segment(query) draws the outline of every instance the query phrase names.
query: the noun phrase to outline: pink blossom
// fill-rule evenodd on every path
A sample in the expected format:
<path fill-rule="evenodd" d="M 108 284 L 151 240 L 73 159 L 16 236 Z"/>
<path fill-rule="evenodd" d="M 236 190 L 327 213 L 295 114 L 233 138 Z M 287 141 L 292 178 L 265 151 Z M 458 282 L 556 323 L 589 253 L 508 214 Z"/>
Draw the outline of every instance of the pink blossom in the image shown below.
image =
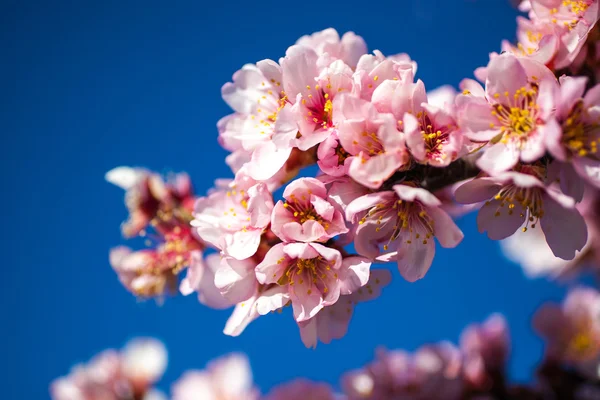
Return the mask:
<path fill-rule="evenodd" d="M 343 178 L 339 178 L 330 184 L 328 192 L 329 199 L 340 212 L 345 215 L 347 205 L 357 198 L 370 193 L 371 191 L 348 177 Z M 345 234 L 337 237 L 336 242 L 341 245 L 345 245 L 354 241 L 355 232 L 358 227 L 358 224 L 353 224 L 349 224 L 349 231 Z"/>
<path fill-rule="evenodd" d="M 514 167 L 518 161 L 533 162 L 542 157 L 546 151 L 545 138 L 554 135 L 560 128 L 552 123 L 552 108 L 550 102 L 546 101 L 556 83 L 551 71 L 543 65 L 532 60 L 518 58 L 511 54 L 506 53 L 492 58 L 488 67 L 485 93 L 487 97 L 479 97 L 468 90 L 457 98 L 459 126 L 465 131 L 465 135 L 473 141 L 489 144 L 484 153 L 477 163 L 480 168 L 491 174 L 502 172 Z"/>
<path fill-rule="evenodd" d="M 365 186 L 373 189 L 378 188 L 395 172 L 406 164 L 408 160 L 408 154 L 405 147 L 403 136 L 396 128 L 396 122 L 391 114 L 380 114 L 372 103 L 347 95 L 342 95 L 337 98 L 334 104 L 336 112 L 334 119 L 338 132 L 339 141 L 345 151 L 352 157 L 348 169 L 348 175 L 358 182 Z"/>
<path fill-rule="evenodd" d="M 293 309 L 295 318 L 299 322 L 305 321 L 315 316 L 323 307 L 330 306 L 336 303 L 340 296 L 352 293 L 368 282 L 370 263 L 366 263 L 360 259 L 346 259 L 342 263 L 342 257 L 339 251 L 316 243 L 295 243 L 285 244 L 281 243 L 274 246 L 268 251 L 263 260 L 256 268 L 256 277 L 260 284 L 277 284 L 285 289 L 289 296 Z"/>
<path fill-rule="evenodd" d="M 311 382 L 305 379 L 300 378 L 276 387 L 265 397 L 265 400 L 336 400 L 337 398 L 333 393 L 331 388 L 328 384 Z"/>
<path fill-rule="evenodd" d="M 293 111 L 297 119 L 299 130 L 299 137 L 290 144 L 304 151 L 322 142 L 331 134 L 334 126 L 333 120 L 334 114 L 333 101 L 340 92 L 352 92 L 352 69 L 341 60 L 336 60 L 332 62 L 324 55 L 320 56 L 312 49 L 301 46 L 292 46 L 281 61 L 284 90 L 290 101 L 294 102 Z"/>
<path fill-rule="evenodd" d="M 453 400 L 458 400 L 462 398 L 463 390 L 461 355 L 459 350 L 451 344 L 446 342 L 433 346 L 426 346 L 419 349 L 413 355 L 402 351 L 378 351 L 376 360 L 363 370 L 350 372 L 343 377 L 342 386 L 349 400 L 380 400 L 387 399 L 432 400 L 436 399 Z"/>
<path fill-rule="evenodd" d="M 280 309 L 289 303 L 290 297 L 286 287 L 275 284 L 267 285 L 256 285 L 254 293 L 247 299 L 237 304 L 226 324 L 223 332 L 227 335 L 232 336 L 239 336 L 249 324 L 260 316 L 265 315 L 273 311 Z"/>
<path fill-rule="evenodd" d="M 172 400 L 178 400 L 257 400 L 259 397 L 259 391 L 253 387 L 252 375 L 249 363 L 246 357 L 241 354 L 234 353 L 212 361 L 207 366 L 205 370 L 194 371 L 190 371 L 183 375 L 172 387 Z"/>
<path fill-rule="evenodd" d="M 177 273 L 190 265 L 195 264 L 195 269 L 201 261 L 201 246 L 192 236 L 189 230 L 177 227 L 174 231 L 164 236 L 164 242 L 158 244 L 155 249 L 147 249 L 134 252 L 129 247 L 121 246 L 112 249 L 110 253 L 110 264 L 117 274 L 122 284 L 131 292 L 141 298 L 161 297 L 165 294 L 175 292 L 177 285 Z"/>
<path fill-rule="evenodd" d="M 403 68 L 398 70 L 399 75 L 398 79 L 387 80 L 383 82 L 374 90 L 371 101 L 380 113 L 392 113 L 399 126 L 401 126 L 404 116 L 407 113 L 415 115 L 422 110 L 422 104 L 427 102 L 427 96 L 424 84 L 421 80 L 414 82 L 414 73 L 412 68 Z"/>
<path fill-rule="evenodd" d="M 375 50 L 372 55 L 368 54 L 363 55 L 359 60 L 353 77 L 354 83 L 354 90 L 353 94 L 367 101 L 371 100 L 373 93 L 380 84 L 389 80 L 397 80 L 407 76 L 412 76 L 416 73 L 417 67 L 416 63 L 406 54 L 402 54 L 386 57 L 379 51 Z"/>
<path fill-rule="evenodd" d="M 317 341 L 328 344 L 334 339 L 339 339 L 345 336 L 350 321 L 352 317 L 355 305 L 361 302 L 372 300 L 380 296 L 382 289 L 390 283 L 391 279 L 391 275 L 389 271 L 381 269 L 371 270 L 369 280 L 365 286 L 360 288 L 351 294 L 341 296 L 338 302 L 331 306 L 324 308 L 312 318 L 306 321 L 299 323 L 300 332 L 303 343 L 307 347 L 317 348 Z M 351 262 L 357 261 L 370 264 L 367 259 L 359 260 L 355 260 L 361 257 L 349 257 L 355 259 Z M 344 262 L 348 262 L 346 258 Z"/>
<path fill-rule="evenodd" d="M 403 277 L 411 282 L 422 278 L 427 272 L 432 263 L 435 252 L 434 236 L 444 248 L 452 248 L 458 245 L 463 238 L 463 234 L 446 212 L 440 209 L 441 202 L 429 192 L 423 189 L 403 184 L 394 186 L 393 190 L 369 194 L 358 198 L 346 207 L 346 216 L 349 221 L 358 222 L 354 244 L 358 253 L 367 257 L 384 261 L 397 260 L 399 270 Z M 379 250 L 383 244 L 383 251 Z"/>
<path fill-rule="evenodd" d="M 347 32 L 342 36 L 341 41 L 336 29 L 329 28 L 322 31 L 301 37 L 295 44 L 312 49 L 319 56 L 326 54 L 331 57 L 341 60 L 350 67 L 355 68 L 360 57 L 367 52 L 367 47 L 362 37 L 358 36 L 353 32 Z"/>
<path fill-rule="evenodd" d="M 552 304 L 545 305 L 537 312 L 534 318 L 534 326 L 546 341 L 546 356 L 549 360 L 565 363 L 576 368 L 593 379 L 599 379 L 598 370 L 600 363 L 600 296 L 595 289 L 579 287 L 571 291 L 565 300 L 562 307 Z"/>
<path fill-rule="evenodd" d="M 166 181 L 159 175 L 141 168 L 117 167 L 106 173 L 105 179 L 109 182 L 126 190 L 125 202 L 129 212 L 129 219 L 121 225 L 124 237 L 132 237 L 142 233 L 145 228 L 152 223 L 153 227 L 159 231 L 170 231 L 176 226 L 187 224 L 191 218 L 190 212 L 195 200 L 191 183 L 188 174 L 176 174 Z"/>
<path fill-rule="evenodd" d="M 162 377 L 167 363 L 167 354 L 163 344 L 155 340 L 140 338 L 130 341 L 121 352 L 113 350 L 107 350 L 99 354 L 86 364 L 76 365 L 68 376 L 57 379 L 51 384 L 50 393 L 53 400 L 117 400 L 128 398 L 150 399 L 150 395 L 154 393 L 150 387 Z"/>
<path fill-rule="evenodd" d="M 319 241 L 324 242 L 333 237 L 348 232 L 342 213 L 327 199 L 326 185 L 314 178 L 301 178 L 294 181 L 287 186 L 283 194 L 285 201 L 279 201 L 274 207 L 271 218 L 271 229 L 273 233 L 285 242 L 292 242 L 296 241 L 307 242 Z"/>
<path fill-rule="evenodd" d="M 333 177 L 347 176 L 352 159 L 340 143 L 337 132 L 334 132 L 319 145 L 317 153 L 318 159 L 317 163 L 322 172 Z"/>
<path fill-rule="evenodd" d="M 553 95 L 553 102 L 556 109 L 556 119 L 561 129 L 551 131 L 555 134 L 547 139 L 549 152 L 562 163 L 555 164 L 560 168 L 558 176 L 562 188 L 565 193 L 574 196 L 579 202 L 583 195 L 583 183 L 577 174 L 596 187 L 600 187 L 600 162 L 598 158 L 598 143 L 600 139 L 600 85 L 595 86 L 584 95 L 587 79 L 583 77 L 576 78 L 563 76 L 560 80 L 560 88 L 556 85 Z"/>
<path fill-rule="evenodd" d="M 272 195 L 264 183 L 257 184 L 246 189 L 237 182 L 232 182 L 229 188 L 220 188 L 214 191 L 207 196 L 198 199 L 194 211 L 194 220 L 190 223 L 195 229 L 200 238 L 222 251 L 224 255 L 230 256 L 236 259 L 241 260 L 248 258 L 255 254 L 260 243 L 262 233 L 270 223 L 270 216 L 273 205 Z"/>
<path fill-rule="evenodd" d="M 519 16 L 517 19 L 517 38 L 518 42 L 516 46 L 507 41 L 502 41 L 502 50 L 509 52 L 522 57 L 527 57 L 546 65 L 552 65 L 554 59 L 560 65 L 564 63 L 564 58 L 569 56 L 568 52 L 566 47 L 562 46 L 558 33 L 552 25 L 529 19 Z"/>
<path fill-rule="evenodd" d="M 215 284 L 215 274 L 218 270 L 221 264 L 221 257 L 217 254 L 210 254 L 203 260 L 201 252 L 194 252 L 191 256 L 191 262 L 186 276 L 181 282 L 179 288 L 180 292 L 185 296 L 197 291 L 199 302 L 211 308 L 219 309 L 228 308 L 234 304 L 223 296 Z"/>
<path fill-rule="evenodd" d="M 502 315 L 498 314 L 494 314 L 487 319 L 483 324 L 469 326 L 462 332 L 460 340 L 460 347 L 463 354 L 464 373 L 467 380 L 476 387 L 483 390 L 488 389 L 494 384 L 494 380 L 499 374 L 503 374 L 509 356 L 510 346 L 510 338 L 506 321 Z"/>
<path fill-rule="evenodd" d="M 452 111 L 434 106 L 424 102 L 422 105 L 423 110 L 416 113 L 416 115 L 406 113 L 403 120 L 403 126 L 407 144 L 413 157 L 421 164 L 427 164 L 438 167 L 445 167 L 458 158 L 463 146 L 462 134 L 459 130 Z"/>
<path fill-rule="evenodd" d="M 547 241 L 555 256 L 568 260 L 573 259 L 577 251 L 581 251 L 587 240 L 587 231 L 585 222 L 575 207 L 575 203 L 573 199 L 563 194 L 553 185 L 546 187 L 537 177 L 541 174 L 535 168 L 523 167 L 520 172 L 511 171 L 492 177 L 476 178 L 458 188 L 455 194 L 457 201 L 468 204 L 488 200 L 478 213 L 477 222 L 480 233 L 487 231 L 488 238 L 495 240 L 507 238 L 524 225 L 523 232 L 540 224 Z"/>

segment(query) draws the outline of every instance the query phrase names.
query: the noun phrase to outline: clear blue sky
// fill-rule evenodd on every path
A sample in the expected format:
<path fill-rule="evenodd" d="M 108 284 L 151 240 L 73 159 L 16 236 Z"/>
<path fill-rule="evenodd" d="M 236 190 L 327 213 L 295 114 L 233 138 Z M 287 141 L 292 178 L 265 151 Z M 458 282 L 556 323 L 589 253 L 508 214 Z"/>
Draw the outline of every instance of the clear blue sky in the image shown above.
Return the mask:
<path fill-rule="evenodd" d="M 462 328 L 471 321 L 480 321 L 493 311 L 505 313 L 510 323 L 515 347 L 509 370 L 516 379 L 527 380 L 543 346 L 530 329 L 530 317 L 542 300 L 560 300 L 565 289 L 543 280 L 528 281 L 517 266 L 502 259 L 498 246 L 476 232 L 474 215 L 459 221 L 467 237 L 456 250 L 439 250 L 430 273 L 419 283 L 407 284 L 394 269 L 394 281 L 378 301 L 359 306 L 345 339 L 310 350 L 305 349 L 289 313 L 260 318 L 240 338 L 229 338 L 220 333 L 230 312 L 205 309 L 193 296 L 170 299 L 161 308 L 152 302 L 140 303 L 122 288 L 108 263 L 108 248 L 121 243 L 119 224 L 126 216 L 122 192 L 103 181 L 104 172 L 118 165 L 140 165 L 163 171 L 189 171 L 199 192 L 204 192 L 215 178 L 230 176 L 223 160 L 226 154 L 217 144 L 216 120 L 230 112 L 220 97 L 220 88 L 241 65 L 265 58 L 278 58 L 299 36 L 332 26 L 341 32 L 352 30 L 365 37 L 370 50 L 379 49 L 388 54 L 407 51 L 419 64 L 419 75 L 429 89 L 447 83 L 455 85 L 487 60 L 488 52 L 499 49 L 501 39 L 514 37 L 516 13 L 505 0 L 408 0 L 385 3 L 350 0 L 260 1 L 102 1 L 2 1 L 0 16 L 2 115 L 1 122 L 3 238 L 2 318 L 5 324 L 1 330 L 4 398 L 46 399 L 48 382 L 105 347 L 119 347 L 136 334 L 162 338 L 170 350 L 170 364 L 162 385 L 164 389 L 186 369 L 202 367 L 208 360 L 233 350 L 246 352 L 251 359 L 257 384 L 264 390 L 298 375 L 335 383 L 342 372 L 370 361 L 377 346 L 413 349 L 425 342 L 446 339 L 456 341 Z"/>

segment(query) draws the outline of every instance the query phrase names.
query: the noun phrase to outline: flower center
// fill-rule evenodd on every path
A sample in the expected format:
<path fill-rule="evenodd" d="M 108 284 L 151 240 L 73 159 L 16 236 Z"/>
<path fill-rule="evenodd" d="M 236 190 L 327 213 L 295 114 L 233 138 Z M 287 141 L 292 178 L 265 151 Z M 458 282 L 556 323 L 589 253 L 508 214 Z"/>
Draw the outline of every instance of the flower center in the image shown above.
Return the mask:
<path fill-rule="evenodd" d="M 290 211 L 300 224 L 302 224 L 307 221 L 312 220 L 319 222 L 325 229 L 329 229 L 329 222 L 324 220 L 317 212 L 314 207 L 310 202 L 307 196 L 303 195 L 301 199 L 298 199 L 294 194 L 290 195 L 290 199 L 285 201 L 283 205 L 288 211 Z"/>
<path fill-rule="evenodd" d="M 438 158 L 445 159 L 448 155 L 442 152 L 444 146 L 448 144 L 449 135 L 451 127 L 447 127 L 445 126 L 440 129 L 434 128 L 431 121 L 426 112 L 420 112 L 415 116 L 420 120 L 421 128 L 421 133 L 424 139 L 425 145 L 425 149 L 427 153 L 427 157 L 431 159 L 434 158 Z"/>
<path fill-rule="evenodd" d="M 336 261 L 329 262 L 321 256 L 318 257 L 310 259 L 299 259 L 288 267 L 286 271 L 277 282 L 280 285 L 288 285 L 293 286 L 297 283 L 300 285 L 307 283 L 309 287 L 307 291 L 308 295 L 312 294 L 313 287 L 323 293 L 328 293 L 327 281 L 332 278 L 338 279 L 337 272 L 332 271 L 331 267 Z"/>
<path fill-rule="evenodd" d="M 535 102 L 537 95 L 537 86 L 530 89 L 524 87 L 517 90 L 512 97 L 508 92 L 504 92 L 504 99 L 500 100 L 501 95 L 497 92 L 494 96 L 497 102 L 493 107 L 491 114 L 495 117 L 500 128 L 500 136 L 498 140 L 505 144 L 510 143 L 514 144 L 519 148 L 524 147 L 530 135 L 535 131 L 537 123 L 539 106 Z M 496 123 L 490 123 L 490 129 L 496 128 Z"/>
<path fill-rule="evenodd" d="M 324 128 L 328 128 L 333 126 L 332 117 L 333 106 L 331 96 L 329 93 L 322 89 L 320 85 L 316 85 L 314 88 L 317 94 L 315 96 L 311 93 L 301 100 L 302 104 L 306 106 L 308 110 L 306 119 L 312 119 L 313 122 L 320 125 Z M 327 84 L 327 90 L 331 89 L 331 85 Z M 311 87 L 307 85 L 306 89 L 310 91 Z"/>
<path fill-rule="evenodd" d="M 573 153 L 581 157 L 591 155 L 595 155 L 597 151 L 599 129 L 600 125 L 596 122 L 591 123 L 586 121 L 583 101 L 579 100 L 573 107 L 567 119 L 562 123 L 563 133 L 562 143 Z"/>
<path fill-rule="evenodd" d="M 537 224 L 544 214 L 542 196 L 542 190 L 537 188 L 522 188 L 512 184 L 500 189 L 502 190 L 493 198 L 501 203 L 495 213 L 495 217 L 499 217 L 502 213 L 502 209 L 506 206 L 508 210 L 507 213 L 510 217 L 515 212 L 520 212 L 520 216 L 527 218 L 527 225 L 521 229 L 526 232 L 531 222 L 531 228 L 535 228 Z M 517 204 L 521 205 L 522 211 L 515 210 Z M 486 204 L 490 204 L 489 200 Z"/>

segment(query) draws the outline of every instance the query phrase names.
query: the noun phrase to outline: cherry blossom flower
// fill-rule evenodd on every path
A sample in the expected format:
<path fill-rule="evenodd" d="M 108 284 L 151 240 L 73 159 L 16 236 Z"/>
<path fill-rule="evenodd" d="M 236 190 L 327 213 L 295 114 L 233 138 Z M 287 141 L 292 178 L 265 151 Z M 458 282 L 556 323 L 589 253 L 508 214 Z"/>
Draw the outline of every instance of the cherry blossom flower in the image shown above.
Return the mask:
<path fill-rule="evenodd" d="M 299 324 L 300 332 L 303 343 L 307 347 L 317 348 L 317 341 L 328 344 L 334 339 L 339 339 L 345 336 L 350 321 L 352 317 L 355 305 L 359 303 L 372 300 L 380 296 L 382 289 L 390 283 L 391 279 L 391 275 L 389 271 L 381 269 L 371 270 L 369 280 L 365 286 L 360 288 L 351 294 L 341 296 L 338 302 L 331 306 L 325 308 L 320 311 L 312 318 Z M 366 259 L 356 261 L 370 264 Z M 361 257 L 352 257 L 356 259 Z"/>
<path fill-rule="evenodd" d="M 389 80 L 398 80 L 406 76 L 415 76 L 417 69 L 417 64 L 406 54 L 399 54 L 387 57 L 385 57 L 380 51 L 376 50 L 371 54 L 365 54 L 359 60 L 353 77 L 354 83 L 354 90 L 353 94 L 367 101 L 371 100 L 373 93 L 380 84 Z"/>
<path fill-rule="evenodd" d="M 408 162 L 408 155 L 404 143 L 403 135 L 396 128 L 396 122 L 391 114 L 380 114 L 372 103 L 347 95 L 337 97 L 334 107 L 336 111 L 334 120 L 338 130 L 339 141 L 346 153 L 352 156 L 348 169 L 348 175 L 361 184 L 372 189 L 379 188 L 383 183 L 387 179 Z"/>
<path fill-rule="evenodd" d="M 224 297 L 215 283 L 215 273 L 219 270 L 221 263 L 221 257 L 217 254 L 210 254 L 203 260 L 201 252 L 194 252 L 191 256 L 192 259 L 185 278 L 181 282 L 179 288 L 180 292 L 184 295 L 188 295 L 194 292 L 197 292 L 200 303 L 212 308 L 221 309 L 230 307 L 235 303 Z"/>
<path fill-rule="evenodd" d="M 534 327 L 546 339 L 546 358 L 552 361 L 564 363 L 574 367 L 591 378 L 596 380 L 600 378 L 599 374 L 600 360 L 600 296 L 597 291 L 591 288 L 580 287 L 571 291 L 563 303 L 562 307 L 552 304 L 545 305 L 537 312 L 534 318 Z"/>
<path fill-rule="evenodd" d="M 167 363 L 167 351 L 161 343 L 153 339 L 138 338 L 129 342 L 121 352 L 113 350 L 107 350 L 99 354 L 86 364 L 76 365 L 68 376 L 57 379 L 51 384 L 50 391 L 53 400 L 119 400 L 129 398 L 138 398 L 144 400 L 156 399 L 156 393 L 150 387 L 162 377 Z"/>
<path fill-rule="evenodd" d="M 326 54 L 319 57 L 315 51 L 307 47 L 295 45 L 289 48 L 281 62 L 284 90 L 290 101 L 294 102 L 293 110 L 296 116 L 299 129 L 299 136 L 291 144 L 301 150 L 305 151 L 322 142 L 330 135 L 334 126 L 333 118 L 334 114 L 333 102 L 338 94 L 342 92 L 352 93 L 352 69 L 341 60 L 332 61 L 328 59 Z"/>
<path fill-rule="evenodd" d="M 583 77 L 577 78 L 562 76 L 560 80 L 560 88 L 556 85 L 553 95 L 553 104 L 556 109 L 556 118 L 561 130 L 552 130 L 553 135 L 547 138 L 548 150 L 561 163 L 555 163 L 560 169 L 558 175 L 562 190 L 580 202 L 583 195 L 583 182 L 578 175 L 597 187 L 600 187 L 600 162 L 598 156 L 598 143 L 600 139 L 600 84 L 591 89 L 584 95 L 587 78 Z"/>
<path fill-rule="evenodd" d="M 469 326 L 462 332 L 460 340 L 460 348 L 463 355 L 463 361 L 465 378 L 470 382 L 470 384 L 483 390 L 488 389 L 494 384 L 494 380 L 498 375 L 503 373 L 509 356 L 510 346 L 510 337 L 506 321 L 502 315 L 498 314 L 494 314 L 481 324 L 476 324 Z"/>
<path fill-rule="evenodd" d="M 286 201 L 279 201 L 274 207 L 271 218 L 271 231 L 285 242 L 292 242 L 296 241 L 309 242 L 317 241 L 324 242 L 333 237 L 348 232 L 342 213 L 328 200 L 326 188 L 322 182 L 314 178 L 300 178 L 289 184 L 284 191 L 283 196 Z"/>
<path fill-rule="evenodd" d="M 272 247 L 267 253 L 261 263 L 256 266 L 256 277 L 260 284 L 277 284 L 285 289 L 292 304 L 295 318 L 299 322 L 305 321 L 315 316 L 323 307 L 330 306 L 336 303 L 341 295 L 351 294 L 360 287 L 365 285 L 368 281 L 370 263 L 366 263 L 362 259 L 346 258 L 342 261 L 342 257 L 339 251 L 316 243 L 293 243 L 285 244 L 281 243 Z"/>
<path fill-rule="evenodd" d="M 331 57 L 341 60 L 351 68 L 355 68 L 360 57 L 367 52 L 367 46 L 362 37 L 358 36 L 353 32 L 347 32 L 342 36 L 341 41 L 337 31 L 331 27 L 322 31 L 316 32 L 310 35 L 302 36 L 295 44 L 313 49 L 319 56 L 326 54 Z"/>
<path fill-rule="evenodd" d="M 317 163 L 322 172 L 330 176 L 337 177 L 347 176 L 352 158 L 340 143 L 337 132 L 333 132 L 328 138 L 319 145 L 317 153 L 318 159 Z"/>
<path fill-rule="evenodd" d="M 384 261 L 397 260 L 399 271 L 405 279 L 412 282 L 422 278 L 427 272 L 432 263 L 435 252 L 434 237 L 443 247 L 452 248 L 462 242 L 463 234 L 448 215 L 439 208 L 441 202 L 429 192 L 421 188 L 404 184 L 393 186 L 393 190 L 369 194 L 358 198 L 346 207 L 346 219 L 358 224 L 354 245 L 358 253 L 369 258 Z M 379 249 L 383 244 L 383 252 Z"/>
<path fill-rule="evenodd" d="M 199 237 L 223 252 L 223 254 L 241 260 L 248 258 L 255 254 L 260 243 L 262 233 L 270 223 L 270 216 L 273 205 L 272 195 L 264 183 L 255 184 L 246 190 L 235 181 L 226 188 L 220 187 L 205 197 L 199 198 L 196 204 L 194 212 L 194 219 L 191 223 Z"/>
<path fill-rule="evenodd" d="M 449 343 L 444 342 L 434 346 L 424 346 L 412 354 L 401 351 L 378 351 L 376 360 L 364 369 L 348 373 L 343 378 L 342 387 L 349 400 L 373 400 L 392 399 L 428 400 L 435 399 L 456 400 L 462 398 L 463 388 L 461 356 L 459 349 Z"/>
<path fill-rule="evenodd" d="M 191 219 L 191 212 L 195 200 L 190 179 L 187 174 L 176 174 L 169 180 L 165 182 L 161 176 L 141 168 L 117 167 L 106 173 L 105 177 L 107 181 L 126 190 L 125 202 L 129 211 L 129 219 L 121 225 L 124 237 L 132 237 L 141 233 L 150 224 L 159 231 L 171 231 L 175 226 L 186 225 Z"/>
<path fill-rule="evenodd" d="M 154 297 L 161 297 L 165 294 L 175 292 L 177 285 L 177 274 L 186 267 L 195 264 L 194 268 L 201 268 L 202 259 L 201 246 L 191 234 L 189 230 L 176 227 L 173 231 L 164 236 L 164 242 L 158 244 L 155 249 L 147 249 L 133 252 L 130 248 L 123 246 L 113 248 L 110 253 L 110 264 L 118 275 L 120 281 L 128 290 L 137 296 L 145 298 Z"/>
<path fill-rule="evenodd" d="M 328 384 L 312 382 L 305 379 L 300 378 L 276 387 L 265 397 L 265 400 L 304 400 L 308 399 L 313 400 L 335 400 L 339 398 L 334 395 L 331 387 Z"/>
<path fill-rule="evenodd" d="M 492 177 L 476 178 L 458 188 L 455 194 L 457 201 L 468 204 L 487 200 L 479 212 L 477 218 L 478 228 L 481 233 L 486 231 L 489 238 L 493 240 L 500 240 L 506 238 L 514 233 L 525 224 L 523 231 L 534 228 L 539 224 L 554 255 L 568 261 L 575 257 L 576 251 L 581 251 L 587 240 L 587 230 L 585 222 L 575 207 L 575 203 L 573 199 L 563 194 L 553 185 L 546 187 L 539 178 L 540 172 L 532 167 L 522 167 L 521 172 L 511 171 Z"/>
<path fill-rule="evenodd" d="M 197 371 L 190 371 L 183 375 L 172 387 L 172 400 L 178 400 L 257 400 L 259 397 L 259 392 L 253 386 L 251 369 L 248 360 L 244 355 L 236 353 L 231 354 L 217 359 L 208 364 L 205 370 Z"/>
<path fill-rule="evenodd" d="M 518 161 L 533 162 L 542 157 L 546 150 L 544 137 L 555 135 L 560 128 L 552 122 L 552 108 L 550 102 L 544 101 L 550 96 L 555 79 L 550 70 L 541 64 L 534 61 L 516 57 L 509 52 L 492 58 L 488 67 L 485 93 L 486 97 L 480 97 L 481 90 L 474 81 L 468 85 L 477 92 L 474 93 L 467 89 L 462 96 L 457 97 L 459 126 L 465 130 L 465 135 L 474 142 L 491 143 L 477 163 L 481 169 L 491 174 L 502 172 L 514 167 Z"/>

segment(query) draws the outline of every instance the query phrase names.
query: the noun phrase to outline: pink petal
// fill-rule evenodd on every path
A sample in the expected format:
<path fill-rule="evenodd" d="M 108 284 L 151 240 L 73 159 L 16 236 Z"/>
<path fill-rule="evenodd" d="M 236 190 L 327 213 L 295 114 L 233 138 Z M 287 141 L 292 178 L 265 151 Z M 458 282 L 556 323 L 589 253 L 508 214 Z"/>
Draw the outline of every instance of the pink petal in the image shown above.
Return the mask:
<path fill-rule="evenodd" d="M 256 252 L 260 243 L 261 234 L 261 230 L 248 230 L 246 231 L 238 231 L 231 235 L 227 235 L 225 238 L 226 245 L 223 250 L 225 254 L 237 259 L 242 260 L 253 256 Z"/>
<path fill-rule="evenodd" d="M 368 283 L 371 263 L 368 258 L 355 256 L 353 257 L 347 257 L 343 259 L 340 274 L 341 286 L 340 290 L 342 295 L 347 295 L 352 293 L 359 288 Z"/>
<path fill-rule="evenodd" d="M 281 243 L 270 248 L 261 263 L 256 266 L 255 273 L 257 279 L 259 283 L 263 284 L 276 283 L 281 278 L 290 262 L 290 258 L 286 257 L 284 252 L 285 244 Z"/>
<path fill-rule="evenodd" d="M 295 318 L 297 322 L 300 322 L 308 320 L 316 315 L 323 307 L 323 300 L 320 293 L 314 288 L 310 289 L 307 283 L 302 284 L 296 283 L 291 294 L 292 306 Z"/>
<path fill-rule="evenodd" d="M 394 185 L 393 188 L 395 192 L 400 199 L 413 202 L 414 201 L 419 201 L 424 204 L 428 206 L 433 207 L 439 206 L 442 204 L 440 200 L 435 197 L 432 193 L 424 189 L 400 184 L 402 185 Z"/>
<path fill-rule="evenodd" d="M 501 143 L 498 143 L 486 149 L 483 155 L 477 162 L 477 166 L 486 172 L 492 175 L 509 170 L 519 161 L 519 153 L 515 150 Z"/>
<path fill-rule="evenodd" d="M 513 234 L 522 226 L 525 220 L 525 211 L 518 203 L 510 216 L 508 213 L 508 206 L 500 207 L 500 200 L 491 200 L 481 208 L 477 216 L 477 222 L 480 234 L 487 230 L 487 236 L 493 240 L 499 240 L 504 239 Z M 496 216 L 496 212 L 500 212 L 500 215 Z"/>
<path fill-rule="evenodd" d="M 548 196 L 543 199 L 545 215 L 541 218 L 540 224 L 546 238 L 548 244 L 555 256 L 565 260 L 570 260 L 575 257 L 576 251 L 580 251 L 586 243 L 588 235 L 586 223 L 583 218 L 576 209 L 568 209 L 564 208 Z"/>
<path fill-rule="evenodd" d="M 426 244 L 419 240 L 415 240 L 411 245 L 401 246 L 397 259 L 399 272 L 408 282 L 414 282 L 424 277 L 431 265 L 435 254 L 435 245 L 433 240 L 428 240 Z"/>
<path fill-rule="evenodd" d="M 498 193 L 502 186 L 492 178 L 483 177 L 485 178 L 475 178 L 459 186 L 454 193 L 456 201 L 463 204 L 470 204 L 477 203 L 488 200 L 495 196 Z"/>
<path fill-rule="evenodd" d="M 509 53 L 505 53 L 491 59 L 488 65 L 486 85 L 486 91 L 489 97 L 495 94 L 499 94 L 504 97 L 506 91 L 511 96 L 519 89 L 527 86 L 528 81 L 527 73 L 517 58 L 513 55 Z"/>
<path fill-rule="evenodd" d="M 383 204 L 387 202 L 392 200 L 395 196 L 394 191 L 385 191 L 383 192 L 373 193 L 364 195 L 354 200 L 347 206 L 346 211 L 346 219 L 351 222 L 356 222 L 358 214 L 362 212 L 370 209 L 374 207 L 379 204 Z"/>
<path fill-rule="evenodd" d="M 434 220 L 434 234 L 441 246 L 445 248 L 454 248 L 461 242 L 464 237 L 462 232 L 447 213 L 438 207 L 428 207 L 426 211 L 429 216 Z"/>

